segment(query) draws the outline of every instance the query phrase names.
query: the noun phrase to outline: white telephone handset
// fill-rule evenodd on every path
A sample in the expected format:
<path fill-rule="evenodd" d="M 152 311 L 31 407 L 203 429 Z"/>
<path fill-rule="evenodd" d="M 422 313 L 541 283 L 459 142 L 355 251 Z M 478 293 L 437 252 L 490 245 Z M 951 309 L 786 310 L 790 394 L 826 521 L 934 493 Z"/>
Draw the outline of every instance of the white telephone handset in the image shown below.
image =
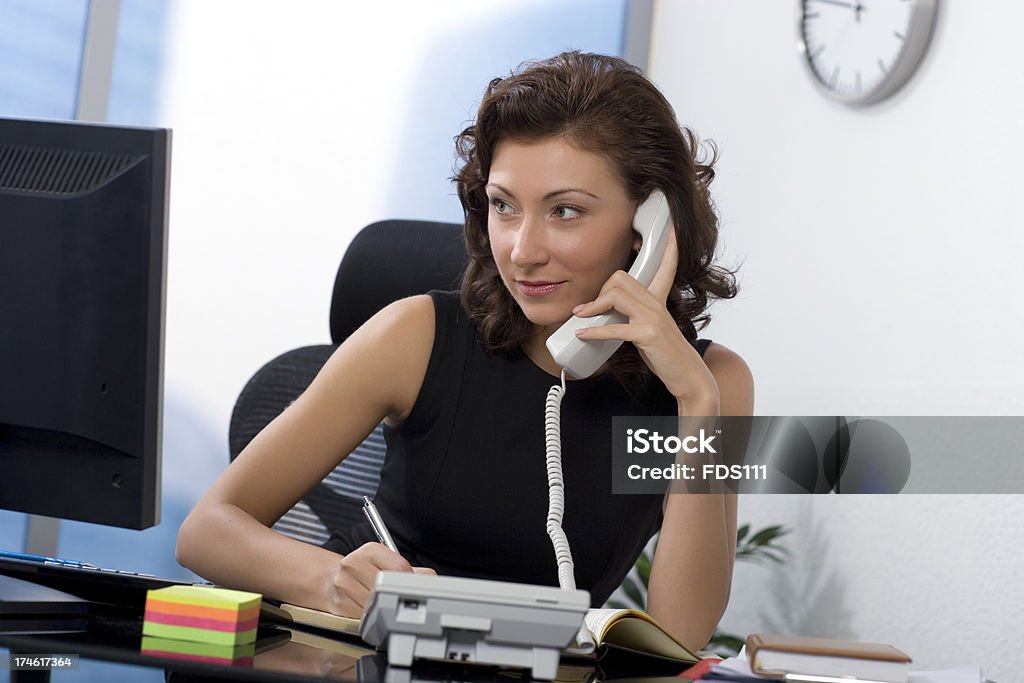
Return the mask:
<path fill-rule="evenodd" d="M 577 329 L 627 322 L 627 318 L 615 310 L 605 314 L 584 318 L 573 316 L 547 339 L 546 345 L 557 364 L 578 380 L 589 377 L 618 349 L 622 342 L 618 340 L 583 341 L 575 335 Z M 661 263 L 671 224 L 671 216 L 667 200 L 661 191 L 655 190 L 638 208 L 634 216 L 633 229 L 641 235 L 643 241 L 640 251 L 628 273 L 645 287 L 650 285 Z"/>

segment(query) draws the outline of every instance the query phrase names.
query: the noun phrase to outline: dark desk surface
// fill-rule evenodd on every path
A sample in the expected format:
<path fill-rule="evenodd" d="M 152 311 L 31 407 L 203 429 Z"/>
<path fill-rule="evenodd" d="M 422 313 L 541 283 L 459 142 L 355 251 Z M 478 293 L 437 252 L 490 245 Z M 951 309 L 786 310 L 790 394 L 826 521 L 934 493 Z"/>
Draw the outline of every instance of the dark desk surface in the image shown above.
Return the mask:
<path fill-rule="evenodd" d="M 231 665 L 188 661 L 142 654 L 142 616 L 107 613 L 90 615 L 84 629 L 75 632 L 18 634 L 5 629 L 15 628 L 14 620 L 6 619 L 0 629 L 0 650 L 6 649 L 18 654 L 79 655 L 81 659 L 94 659 L 162 669 L 173 672 L 169 680 L 183 683 L 203 680 L 306 681 L 314 679 L 356 681 L 360 683 L 504 682 L 529 680 L 520 673 L 483 667 L 438 665 L 418 665 L 412 669 L 388 667 L 385 653 L 362 654 L 356 650 L 366 647 L 357 639 L 338 640 L 333 633 L 328 642 L 318 641 L 325 646 L 314 645 L 319 634 L 315 629 L 298 631 L 285 626 L 262 623 L 257 639 L 255 656 L 247 662 Z M 592 678 L 593 668 L 578 664 L 567 670 L 565 677 L 580 683 Z"/>
<path fill-rule="evenodd" d="M 83 659 L 95 659 L 156 668 L 191 675 L 180 680 L 206 679 L 261 681 L 306 680 L 310 677 L 356 681 L 361 679 L 357 671 L 358 659 L 344 654 L 293 642 L 288 628 L 267 625 L 260 628 L 255 655 L 251 660 L 233 665 L 203 663 L 148 655 L 141 652 L 142 624 L 141 616 L 101 614 L 89 616 L 86 629 L 75 632 L 22 634 L 0 631 L 0 647 L 19 653 L 79 655 Z M 12 620 L 7 619 L 1 629 L 15 628 Z"/>
<path fill-rule="evenodd" d="M 39 617 L 18 619 L 9 617 L 0 620 L 0 655 L 6 658 L 4 649 L 19 653 L 48 655 L 73 654 L 84 658 L 157 668 L 204 678 L 237 679 L 256 681 L 305 680 L 310 678 L 372 681 L 369 663 L 362 665 L 367 670 L 360 680 L 357 664 L 366 649 L 356 638 L 335 647 L 336 636 L 321 640 L 322 647 L 297 642 L 288 628 L 261 623 L 255 656 L 250 660 L 231 665 L 206 663 L 149 655 L 142 652 L 142 615 L 147 590 L 179 583 L 162 579 L 53 566 L 8 557 L 0 559 L 0 574 L 68 592 L 92 601 L 90 615 L 50 620 Z M 317 640 L 307 635 L 305 642 Z"/>
<path fill-rule="evenodd" d="M 142 615 L 147 589 L 171 583 L 160 579 L 104 575 L 61 568 L 41 567 L 8 559 L 0 562 L 0 572 L 70 592 L 92 601 L 89 615 L 67 618 L 58 623 L 37 617 L 22 621 L 12 618 L 0 619 L 0 656 L 7 657 L 5 650 L 19 654 L 64 655 L 162 669 L 172 672 L 171 681 L 215 680 L 294 681 L 315 679 L 357 681 L 361 683 L 443 683 L 462 682 L 499 683 L 526 679 L 521 672 L 446 663 L 418 665 L 411 669 L 387 666 L 385 653 L 375 653 L 356 638 L 304 627 L 283 626 L 261 621 L 254 657 L 232 664 L 205 663 L 142 653 Z M 559 679 L 582 683 L 598 676 L 587 661 L 563 664 Z M 620 662 L 625 674 L 635 679 L 643 666 L 638 662 Z M 679 673 L 674 664 L 669 672 L 662 663 L 660 671 L 645 670 L 643 676 L 662 676 Z M 40 680 L 39 676 L 14 675 L 12 679 Z M 68 629 L 57 633 L 55 626 Z"/>

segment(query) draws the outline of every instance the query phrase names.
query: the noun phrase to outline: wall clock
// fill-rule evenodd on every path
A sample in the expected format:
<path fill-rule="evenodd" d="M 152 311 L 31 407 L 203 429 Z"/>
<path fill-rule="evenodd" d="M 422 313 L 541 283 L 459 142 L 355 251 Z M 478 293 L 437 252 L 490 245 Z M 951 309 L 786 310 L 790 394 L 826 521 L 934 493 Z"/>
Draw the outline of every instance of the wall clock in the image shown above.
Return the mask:
<path fill-rule="evenodd" d="M 876 103 L 895 93 L 913 74 L 926 52 L 933 30 L 937 13 L 938 0 L 799 0 L 798 47 L 816 85 L 827 95 L 848 105 L 858 106 Z"/>

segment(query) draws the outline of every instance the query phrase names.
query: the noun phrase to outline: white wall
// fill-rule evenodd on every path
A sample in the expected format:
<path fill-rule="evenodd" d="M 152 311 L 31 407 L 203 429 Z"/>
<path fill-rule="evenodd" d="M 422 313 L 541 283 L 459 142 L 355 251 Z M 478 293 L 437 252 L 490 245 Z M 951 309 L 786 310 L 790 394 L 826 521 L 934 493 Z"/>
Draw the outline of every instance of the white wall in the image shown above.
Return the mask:
<path fill-rule="evenodd" d="M 721 157 L 714 189 L 722 218 L 725 261 L 742 265 L 740 298 L 719 305 L 707 335 L 730 346 L 747 358 L 756 379 L 758 415 L 1011 415 L 1024 413 L 1024 331 L 1018 298 L 1024 282 L 1018 262 L 1024 250 L 1020 116 L 1024 108 L 1020 70 L 1006 67 L 1024 62 L 1017 29 L 1024 21 L 1024 5 L 944 2 L 929 54 L 910 84 L 889 102 L 855 111 L 827 100 L 813 87 L 796 51 L 796 2 L 690 0 L 656 5 L 650 73 L 672 102 L 680 119 L 720 145 Z M 1024 590 L 1019 580 L 1024 556 L 1024 496 L 746 497 L 740 516 L 756 525 L 784 522 L 795 530 L 790 542 L 795 555 L 782 570 L 741 565 L 724 628 L 741 633 L 763 629 L 885 640 L 907 649 L 921 668 L 980 663 L 994 680 L 1017 680 L 1024 665 L 1019 639 Z M 984 453 L 964 453 L 984 467 Z"/>

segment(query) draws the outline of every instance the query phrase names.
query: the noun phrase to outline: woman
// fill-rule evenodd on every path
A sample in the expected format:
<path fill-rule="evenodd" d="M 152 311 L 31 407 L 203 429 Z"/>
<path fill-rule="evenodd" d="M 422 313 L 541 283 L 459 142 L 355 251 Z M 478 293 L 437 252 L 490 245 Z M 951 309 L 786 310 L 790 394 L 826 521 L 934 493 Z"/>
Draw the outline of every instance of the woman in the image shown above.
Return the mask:
<path fill-rule="evenodd" d="M 456 138 L 462 166 L 455 179 L 463 206 L 469 263 L 460 293 L 433 293 L 397 301 L 377 314 L 341 345 L 304 395 L 254 439 L 190 514 L 179 533 L 178 560 L 214 582 L 259 591 L 296 604 L 358 617 L 379 570 L 414 571 L 557 584 L 555 558 L 545 530 L 547 491 L 543 452 L 543 402 L 560 371 L 545 347 L 545 339 L 574 313 L 586 317 L 616 309 L 629 323 L 588 329 L 581 338 L 628 341 L 594 377 L 569 383 L 562 410 L 563 459 L 566 487 L 565 529 L 573 550 L 577 583 L 600 605 L 621 581 L 654 531 L 661 531 L 649 584 L 648 610 L 683 643 L 696 649 L 707 642 L 727 603 L 735 551 L 736 499 L 727 495 L 612 496 L 610 476 L 611 415 L 750 415 L 753 398 L 752 380 L 744 361 L 725 347 L 695 340 L 710 298 L 736 295 L 732 275 L 712 265 L 718 227 L 707 189 L 714 171 L 696 160 L 696 137 L 680 128 L 667 101 L 638 70 L 617 58 L 571 52 L 525 66 L 511 77 L 490 82 L 475 123 Z M 368 525 L 354 528 L 318 548 L 283 537 L 268 528 L 384 418 L 389 447 L 376 502 L 397 543 L 400 555 L 376 542 Z M 646 289 L 625 273 L 641 243 L 630 222 L 639 203 L 657 188 L 667 194 L 675 229 L 654 282 Z M 306 466 L 293 467 L 297 452 Z"/>

